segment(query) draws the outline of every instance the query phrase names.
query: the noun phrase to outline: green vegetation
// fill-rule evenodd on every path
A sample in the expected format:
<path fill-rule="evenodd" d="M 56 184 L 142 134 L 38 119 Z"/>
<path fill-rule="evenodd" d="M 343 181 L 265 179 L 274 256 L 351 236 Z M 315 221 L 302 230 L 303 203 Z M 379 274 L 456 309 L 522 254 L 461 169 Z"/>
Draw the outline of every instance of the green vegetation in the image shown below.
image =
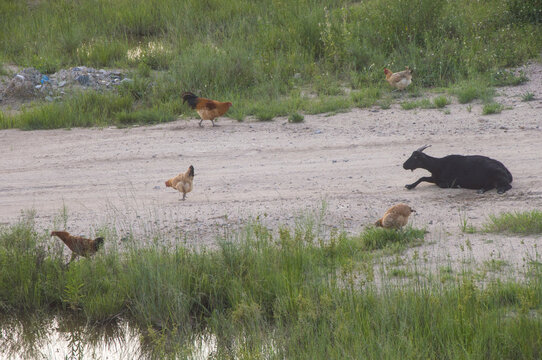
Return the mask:
<path fill-rule="evenodd" d="M 396 230 L 387 229 L 376 227 L 372 228 L 368 228 L 360 235 L 359 240 L 363 249 L 368 250 L 376 250 L 392 246 L 399 249 L 404 249 L 404 244 L 413 244 L 417 240 L 423 240 L 425 233 L 425 229 L 416 229 L 408 226 L 398 231 Z"/>
<path fill-rule="evenodd" d="M 435 108 L 434 104 L 428 99 L 422 99 L 420 100 L 413 101 L 407 102 L 403 102 L 401 103 L 401 107 L 405 110 L 409 110 L 417 108 L 428 109 Z"/>
<path fill-rule="evenodd" d="M 528 92 L 522 95 L 522 101 L 525 102 L 531 101 L 534 100 L 534 93 Z"/>
<path fill-rule="evenodd" d="M 436 108 L 443 108 L 447 105 L 451 103 L 450 99 L 449 99 L 445 96 L 438 96 L 433 99 L 433 102 Z"/>
<path fill-rule="evenodd" d="M 492 259 L 483 262 L 484 268 L 488 271 L 495 272 L 499 272 L 503 270 L 508 264 L 505 260 L 499 259 Z"/>
<path fill-rule="evenodd" d="M 373 87 L 369 87 L 364 89 L 352 91 L 350 95 L 354 105 L 360 108 L 364 108 L 369 107 L 375 105 L 382 95 L 382 90 L 379 88 Z"/>
<path fill-rule="evenodd" d="M 462 232 L 465 233 L 469 233 L 471 234 L 476 232 L 476 228 L 471 224 L 470 224 L 467 216 L 466 213 L 464 213 L 460 211 L 459 213 L 460 223 L 460 227 Z"/>
<path fill-rule="evenodd" d="M 455 275 L 447 270 L 443 272 L 445 279 L 422 276 L 417 269 L 418 257 L 411 257 L 407 268 L 393 270 L 376 285 L 374 267 L 375 254 L 369 249 L 393 246 L 398 241 L 407 244 L 424 232 L 412 228 L 401 231 L 370 229 L 356 238 L 335 232 L 322 239 L 313 223 L 300 224 L 293 229 L 281 228 L 276 234 L 257 223 L 250 224 L 233 239 L 222 239 L 214 249 L 164 248 L 158 235 L 153 245 L 138 246 L 133 238 L 124 241 L 131 242 L 122 252 L 117 247 L 114 231 L 104 229 L 97 233 L 107 238 L 106 247 L 91 259 L 82 258 L 65 267 L 63 255 L 64 245 L 36 229 L 31 217 L 22 219 L 20 223 L 2 228 L 0 232 L 0 317 L 7 319 L 34 314 L 31 323 L 44 325 L 41 316 L 55 315 L 61 324 L 79 319 L 93 326 L 93 338 L 102 324 L 113 324 L 120 318 L 141 329 L 152 357 L 189 356 L 184 342 L 204 332 L 216 335 L 216 357 L 221 358 L 289 358 L 310 359 L 355 358 L 364 353 L 369 358 L 434 358 L 517 359 L 537 359 L 541 352 L 540 334 L 542 330 L 542 266 L 533 266 L 525 283 L 514 283 L 502 280 L 488 281 L 479 286 L 468 273 Z M 70 343 L 79 353 L 83 350 L 80 333 L 72 332 Z M 39 341 L 40 331 L 35 327 L 36 334 L 25 334 L 25 341 Z M 394 277 L 409 281 L 413 286 L 396 286 Z M 12 322 L 2 321 L 4 330 Z"/>
<path fill-rule="evenodd" d="M 494 233 L 503 232 L 526 235 L 533 234 L 542 234 L 542 211 L 536 210 L 523 212 L 503 213 L 496 215 L 489 215 L 489 222 L 484 227 L 485 231 Z"/>
<path fill-rule="evenodd" d="M 61 120 L 53 121 L 59 112 L 58 105 L 43 105 L 44 109 L 26 110 L 26 114 L 1 123 L 2 128 L 21 125 L 42 128 L 128 123 L 166 121 L 181 115 L 195 115 L 179 98 L 180 91 L 193 90 L 206 97 L 232 101 L 235 105 L 229 115 L 240 120 L 250 115 L 265 120 L 299 111 L 310 113 L 337 111 L 355 106 L 370 106 L 391 89 L 384 81 L 383 66 L 398 71 L 409 65 L 414 71 L 414 85 L 418 87 L 446 87 L 466 81 L 479 84 L 474 92 L 464 89 L 457 90 L 461 103 L 487 96 L 490 86 L 519 83 L 526 80 L 501 69 L 518 65 L 540 54 L 542 43 L 539 0 L 489 0 L 484 2 L 432 0 L 373 0 L 354 3 L 330 0 L 259 2 L 245 0 L 225 1 L 123 0 L 114 2 L 82 0 L 76 3 L 64 1 L 0 2 L 0 44 L 0 62 L 35 67 L 46 73 L 77 65 L 131 69 L 140 79 L 130 95 L 133 99 L 126 107 L 95 116 L 69 106 L 63 108 Z M 293 101 L 301 89 L 306 89 L 322 98 L 313 102 L 302 96 L 300 101 Z M 345 87 L 371 94 L 345 95 Z M 118 119 L 117 112 L 131 114 Z M 125 101 L 126 92 L 120 91 L 118 95 Z"/>
<path fill-rule="evenodd" d="M 482 111 L 483 115 L 487 115 L 501 113 L 501 112 L 504 108 L 504 106 L 502 104 L 494 102 L 489 103 L 485 104 L 484 103 L 483 109 Z"/>
<path fill-rule="evenodd" d="M 458 84 L 450 90 L 451 94 L 456 95 L 458 99 L 459 103 L 464 104 L 469 103 L 476 99 L 479 99 L 485 102 L 488 102 L 492 100 L 494 95 L 494 89 L 490 87 L 486 84 L 478 81 L 467 81 Z"/>
<path fill-rule="evenodd" d="M 522 72 L 519 73 L 519 75 L 515 75 L 512 71 L 500 70 L 491 75 L 491 84 L 495 86 L 516 86 L 525 83 L 528 79 L 526 75 Z"/>
<path fill-rule="evenodd" d="M 299 123 L 304 121 L 304 116 L 296 112 L 296 113 L 291 114 L 288 119 L 288 122 L 293 123 Z"/>
<path fill-rule="evenodd" d="M 428 109 L 443 108 L 452 102 L 445 96 L 439 96 L 434 98 L 432 102 L 428 99 L 423 99 L 407 102 L 402 102 L 401 107 L 405 110 L 409 110 L 417 108 Z"/>

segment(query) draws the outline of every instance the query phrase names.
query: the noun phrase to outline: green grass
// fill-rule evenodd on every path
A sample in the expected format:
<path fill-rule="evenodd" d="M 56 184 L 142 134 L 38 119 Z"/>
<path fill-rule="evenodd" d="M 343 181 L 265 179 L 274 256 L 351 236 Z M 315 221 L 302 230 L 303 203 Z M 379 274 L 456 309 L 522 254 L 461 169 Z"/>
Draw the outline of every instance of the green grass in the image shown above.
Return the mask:
<path fill-rule="evenodd" d="M 468 81 L 459 83 L 450 90 L 451 94 L 456 95 L 458 99 L 459 103 L 464 104 L 472 102 L 474 100 L 479 99 L 484 102 L 488 102 L 492 100 L 495 92 L 489 85 L 481 80 L 475 81 Z"/>
<path fill-rule="evenodd" d="M 276 233 L 258 223 L 247 225 L 235 238 L 219 240 L 217 248 L 196 250 L 179 246 L 172 248 L 162 246 L 158 235 L 152 245 L 139 246 L 133 238 L 123 251 L 118 250 L 114 231 L 101 230 L 97 234 L 106 236 L 106 247 L 91 259 L 80 259 L 65 267 L 64 245 L 36 227 L 30 216 L 20 222 L 0 229 L 0 315 L 3 319 L 33 315 L 33 323 L 47 325 L 39 318 L 48 314 L 62 324 L 79 319 L 92 326 L 93 331 L 71 333 L 72 341 L 92 341 L 101 324 L 113 324 L 120 318 L 143 330 L 142 342 L 150 351 L 149 357 L 161 358 L 177 356 L 186 357 L 183 339 L 192 339 L 203 331 L 217 336 L 216 358 L 282 358 L 309 359 L 358 358 L 361 353 L 368 358 L 497 359 L 537 359 L 540 354 L 542 323 L 542 278 L 539 267 L 534 267 L 530 281 L 519 283 L 497 280 L 478 286 L 469 275 L 458 274 L 454 280 L 430 281 L 416 271 L 392 271 L 390 275 L 406 277 L 412 286 L 396 286 L 394 280 L 385 277 L 376 285 L 374 267 L 375 254 L 369 249 L 386 247 L 399 242 L 407 244 L 423 235 L 423 231 L 410 228 L 400 231 L 369 229 L 356 238 L 339 233 L 323 236 L 310 223 L 290 229 L 281 227 Z M 22 333 L 26 342 L 39 341 L 43 333 L 35 326 L 35 334 Z M 412 258 L 406 269 L 417 268 L 416 259 Z M 2 329 L 11 323 L 3 320 Z"/>
<path fill-rule="evenodd" d="M 438 96 L 433 99 L 433 104 L 434 104 L 436 108 L 443 108 L 451 103 L 450 99 L 449 99 L 445 96 Z"/>
<path fill-rule="evenodd" d="M 354 106 L 371 106 L 390 89 L 384 80 L 383 70 L 385 66 L 397 71 L 408 65 L 414 70 L 414 91 L 429 87 L 448 87 L 465 82 L 481 82 L 475 89 L 459 89 L 460 103 L 486 97 L 491 86 L 521 82 L 525 79 L 501 70 L 519 65 L 538 56 L 542 47 L 542 33 L 537 0 L 519 4 L 518 0 L 489 0 L 485 2 L 432 0 L 377 0 L 354 2 L 321 0 L 292 2 L 288 1 L 268 2 L 212 0 L 208 2 L 163 0 L 122 0 L 114 2 L 83 0 L 75 4 L 66 1 L 2 2 L 0 8 L 3 20 L 0 24 L 0 62 L 35 67 L 46 73 L 77 65 L 131 69 L 148 82 L 148 86 L 138 89 L 140 96 L 125 113 L 158 108 L 169 113 L 169 117 L 196 114 L 178 99 L 180 91 L 190 90 L 203 96 L 234 103 L 230 116 L 240 120 L 251 115 L 264 120 L 298 111 L 331 112 Z M 267 107 L 269 103 L 281 103 L 297 96 L 300 88 L 308 88 L 323 98 L 310 110 L 304 102 L 295 102 L 285 111 L 282 106 Z M 113 113 L 96 119 L 96 125 L 118 123 Z M 345 87 L 363 92 L 351 96 L 345 93 Z M 95 118 L 73 111 L 65 116 Z M 38 128 L 61 126 L 62 121 L 47 126 L 38 122 Z"/>
<path fill-rule="evenodd" d="M 497 215 L 489 215 L 489 222 L 484 225 L 484 230 L 487 232 L 497 233 L 501 232 L 524 235 L 537 234 L 542 234 L 542 211 L 536 210 L 521 212 L 508 212 Z"/>
<path fill-rule="evenodd" d="M 300 123 L 304 121 L 304 116 L 296 112 L 296 113 L 291 114 L 288 119 L 288 122 L 293 123 Z"/>
<path fill-rule="evenodd" d="M 411 110 L 417 108 L 427 109 L 431 109 L 437 107 L 428 99 L 420 99 L 422 100 L 418 100 L 407 102 L 403 102 L 401 103 L 401 107 L 405 110 Z"/>
<path fill-rule="evenodd" d="M 352 91 L 350 95 L 353 103 L 356 107 L 363 108 L 370 107 L 376 104 L 379 99 L 381 98 L 382 94 L 382 89 L 374 87 L 370 87 L 360 90 Z"/>
<path fill-rule="evenodd" d="M 416 229 L 408 226 L 400 230 L 387 229 L 376 227 L 366 229 L 360 236 L 360 242 L 365 250 L 375 250 L 382 249 L 386 247 L 397 247 L 405 249 L 403 245 L 414 243 L 412 242 L 423 240 L 425 233 L 425 229 Z"/>
<path fill-rule="evenodd" d="M 510 264 L 504 260 L 500 259 L 493 259 L 485 261 L 483 263 L 484 268 L 488 271 L 494 272 L 498 272 L 503 271 L 505 267 L 506 267 Z"/>
<path fill-rule="evenodd" d="M 482 111 L 483 115 L 485 115 L 496 114 L 501 113 L 504 108 L 504 107 L 502 104 L 494 102 L 490 103 L 484 104 Z"/>
<path fill-rule="evenodd" d="M 535 99 L 534 93 L 528 92 L 527 92 L 522 95 L 522 101 L 525 102 L 531 101 Z"/>
<path fill-rule="evenodd" d="M 78 93 L 63 102 L 54 102 L 41 106 L 24 108 L 20 114 L 12 116 L 5 116 L 0 119 L 0 128 L 45 129 L 97 126 L 105 126 L 115 119 L 118 114 L 129 111 L 133 103 L 133 99 L 129 96 L 125 96 L 114 94 L 107 94 L 95 92 Z"/>
<path fill-rule="evenodd" d="M 516 86 L 524 83 L 529 80 L 526 75 L 521 71 L 517 76 L 514 72 L 506 70 L 499 70 L 491 75 L 491 84 L 494 86 Z"/>

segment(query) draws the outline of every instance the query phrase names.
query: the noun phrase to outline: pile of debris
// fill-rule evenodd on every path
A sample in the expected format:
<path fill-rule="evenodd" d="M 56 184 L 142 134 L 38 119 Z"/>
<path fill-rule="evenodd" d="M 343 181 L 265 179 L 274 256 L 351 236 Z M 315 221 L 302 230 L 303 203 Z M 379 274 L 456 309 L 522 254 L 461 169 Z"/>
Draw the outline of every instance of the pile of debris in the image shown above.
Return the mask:
<path fill-rule="evenodd" d="M 69 69 L 63 69 L 53 74 L 49 75 L 42 74 L 35 68 L 26 68 L 15 75 L 7 83 L 7 85 L 0 85 L 0 101 L 28 101 L 36 99 L 44 99 L 48 101 L 59 99 L 70 90 L 86 90 L 90 89 L 99 91 L 108 90 L 124 82 L 131 81 L 131 79 L 124 77 L 121 71 L 113 70 L 96 69 L 84 66 L 80 66 Z"/>

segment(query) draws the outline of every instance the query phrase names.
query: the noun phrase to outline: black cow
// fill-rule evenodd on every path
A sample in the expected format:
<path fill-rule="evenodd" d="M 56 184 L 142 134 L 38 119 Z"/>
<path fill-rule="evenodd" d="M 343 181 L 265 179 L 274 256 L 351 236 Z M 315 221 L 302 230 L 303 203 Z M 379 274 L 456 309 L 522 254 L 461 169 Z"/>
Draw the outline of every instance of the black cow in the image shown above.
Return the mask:
<path fill-rule="evenodd" d="M 464 155 L 451 155 L 440 158 L 435 158 L 427 155 L 422 151 L 431 145 L 425 145 L 414 151 L 408 160 L 404 161 L 403 168 L 407 170 L 412 170 L 420 168 L 425 169 L 432 173 L 430 177 L 422 177 L 415 182 L 404 186 L 408 189 L 414 189 L 419 183 L 424 181 L 436 184 L 441 188 L 458 188 L 477 189 L 480 194 L 495 188 L 500 195 L 513 187 L 510 184 L 513 179 L 512 175 L 504 165 L 498 161 L 484 156 L 476 155 L 462 156 Z"/>

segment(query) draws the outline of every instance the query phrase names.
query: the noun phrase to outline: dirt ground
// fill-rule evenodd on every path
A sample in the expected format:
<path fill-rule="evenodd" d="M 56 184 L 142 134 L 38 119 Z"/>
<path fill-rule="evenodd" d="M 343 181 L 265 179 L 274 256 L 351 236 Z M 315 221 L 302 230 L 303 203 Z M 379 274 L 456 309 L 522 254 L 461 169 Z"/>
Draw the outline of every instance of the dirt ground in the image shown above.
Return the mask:
<path fill-rule="evenodd" d="M 240 122 L 222 118 L 214 129 L 207 121 L 201 129 L 196 119 L 189 121 L 183 119 L 163 125 L 125 129 L 103 128 L 39 131 L 0 130 L 0 224 L 14 223 L 23 210 L 35 209 L 37 225 L 45 230 L 66 227 L 71 233 L 91 235 L 103 228 L 115 228 L 120 237 L 143 232 L 170 234 L 167 241 L 209 245 L 215 243 L 217 236 L 238 228 L 249 219 L 259 216 L 264 224 L 276 228 L 280 224 L 293 224 L 302 214 L 317 213 L 325 203 L 324 225 L 329 229 L 336 227 L 355 234 L 374 222 L 390 205 L 405 201 L 418 211 L 411 221 L 415 227 L 426 227 L 429 232 L 424 245 L 415 249 L 431 264 L 440 265 L 470 258 L 481 262 L 490 258 L 501 259 L 520 268 L 527 261 L 537 256 L 536 245 L 542 245 L 540 236 L 526 237 L 463 233 L 460 228 L 463 220 L 476 227 L 487 221 L 487 215 L 501 212 L 540 209 L 542 205 L 542 65 L 535 63 L 524 67 L 530 82 L 517 87 L 500 88 L 495 100 L 509 107 L 500 114 L 483 116 L 481 104 L 463 105 L 456 102 L 447 106 L 448 114 L 441 110 L 402 110 L 397 103 L 389 109 L 359 109 L 332 115 L 306 115 L 304 123 L 290 125 L 284 117 L 268 122 Z M 505 164 L 514 176 L 513 189 L 500 196 L 495 190 L 482 194 L 462 189 L 441 189 L 425 182 L 409 192 L 403 186 L 428 173 L 423 170 L 405 171 L 401 164 L 422 144 L 432 144 L 426 153 L 438 157 L 450 154 L 481 154 L 497 159 Z M 190 165 L 195 167 L 194 189 L 183 202 L 179 193 L 164 186 L 164 181 L 184 170 Z M 528 91 L 535 94 L 535 100 L 523 103 L 520 96 Z M 64 206 L 67 210 L 67 219 L 61 218 Z"/>

